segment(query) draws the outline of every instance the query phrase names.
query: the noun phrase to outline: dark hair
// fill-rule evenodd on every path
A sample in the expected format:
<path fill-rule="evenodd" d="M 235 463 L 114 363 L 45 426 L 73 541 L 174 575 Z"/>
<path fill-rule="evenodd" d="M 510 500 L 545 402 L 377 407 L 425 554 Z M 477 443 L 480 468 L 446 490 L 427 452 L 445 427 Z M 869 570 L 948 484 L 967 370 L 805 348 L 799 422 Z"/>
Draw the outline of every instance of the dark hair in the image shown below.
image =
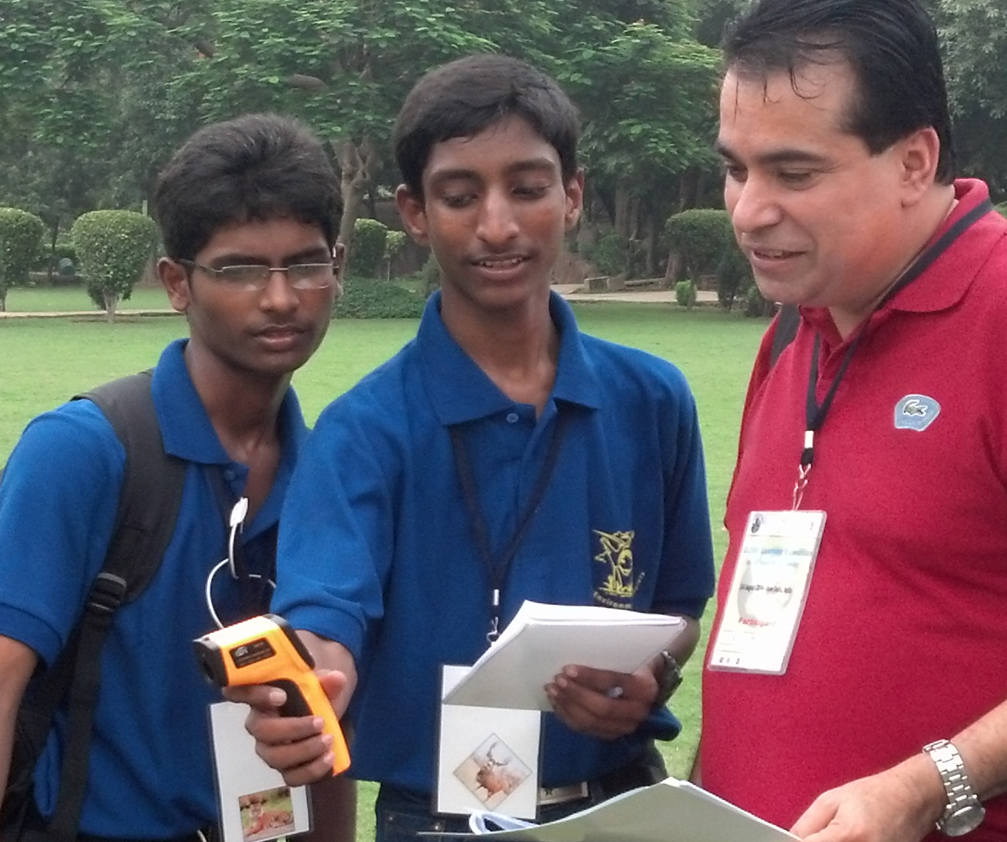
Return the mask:
<path fill-rule="evenodd" d="M 945 82 L 934 22 L 917 0 L 756 0 L 727 30 L 723 43 L 725 66 L 742 77 L 767 79 L 772 72 L 787 71 L 797 91 L 797 74 L 803 65 L 834 63 L 838 58 L 849 63 L 857 83 L 857 94 L 847 114 L 847 130 L 862 139 L 874 155 L 921 128 L 933 127 L 939 137 L 940 151 L 935 178 L 941 183 L 950 183 L 955 175 L 956 164 Z"/>
<path fill-rule="evenodd" d="M 524 62 L 507 56 L 495 54 L 476 54 L 442 65 L 423 76 L 409 93 L 399 113 L 393 133 L 395 155 L 404 183 L 415 195 L 422 196 L 422 176 L 434 144 L 454 138 L 474 136 L 490 125 L 510 116 L 518 116 L 526 120 L 538 134 L 556 149 L 565 182 L 577 174 L 576 148 L 579 132 L 578 111 L 554 79 Z"/>
<path fill-rule="evenodd" d="M 299 121 L 273 114 L 251 114 L 201 128 L 175 154 L 160 175 L 154 193 L 154 214 L 159 223 L 166 252 L 170 258 L 192 260 L 223 225 L 288 216 L 303 223 L 319 225 L 329 246 L 335 245 L 341 214 L 340 186 L 325 150 L 316 136 Z"/>

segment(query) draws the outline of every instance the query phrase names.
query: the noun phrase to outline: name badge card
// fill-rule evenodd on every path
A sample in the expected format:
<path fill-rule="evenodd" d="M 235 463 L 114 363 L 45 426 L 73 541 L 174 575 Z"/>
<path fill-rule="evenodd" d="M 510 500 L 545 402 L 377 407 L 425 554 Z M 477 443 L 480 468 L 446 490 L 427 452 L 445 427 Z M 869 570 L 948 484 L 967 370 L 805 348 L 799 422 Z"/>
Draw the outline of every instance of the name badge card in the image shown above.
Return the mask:
<path fill-rule="evenodd" d="M 441 712 L 436 803 L 436 812 L 468 814 L 481 811 L 492 811 L 516 818 L 535 819 L 539 793 L 538 772 L 541 715 L 539 711 L 442 704 Z M 459 666 L 443 666 L 442 697 L 451 690 L 471 668 Z"/>
<path fill-rule="evenodd" d="M 721 624 L 716 636 L 708 666 L 713 669 L 782 675 L 786 670 L 804 606 L 825 523 L 825 511 L 769 511 L 750 513 L 728 594 Z"/>
<path fill-rule="evenodd" d="M 309 831 L 312 826 L 310 806 L 307 788 L 286 786 L 280 773 L 269 767 L 255 752 L 255 740 L 245 731 L 244 723 L 248 713 L 247 705 L 226 702 L 211 705 L 209 710 L 223 842 L 263 842 Z"/>

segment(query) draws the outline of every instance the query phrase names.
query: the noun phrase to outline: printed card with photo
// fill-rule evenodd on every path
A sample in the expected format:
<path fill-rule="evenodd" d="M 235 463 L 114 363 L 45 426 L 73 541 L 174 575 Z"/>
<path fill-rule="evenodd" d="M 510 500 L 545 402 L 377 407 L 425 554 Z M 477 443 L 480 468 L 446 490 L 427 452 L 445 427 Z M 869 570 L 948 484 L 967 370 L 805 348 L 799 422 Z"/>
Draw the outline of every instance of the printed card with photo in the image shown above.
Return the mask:
<path fill-rule="evenodd" d="M 223 702 L 209 706 L 209 710 L 223 842 L 262 842 L 309 831 L 311 827 L 311 816 L 307 787 L 288 787 L 280 775 L 256 755 L 254 739 L 245 731 L 244 723 L 249 709 L 245 705 Z"/>
<path fill-rule="evenodd" d="M 475 811 L 490 810 L 517 818 L 535 819 L 538 799 L 538 763 L 541 728 L 541 713 L 536 711 L 441 704 L 441 715 L 436 809 L 438 813 L 470 814 Z M 468 671 L 468 667 L 444 666 L 442 697 Z"/>

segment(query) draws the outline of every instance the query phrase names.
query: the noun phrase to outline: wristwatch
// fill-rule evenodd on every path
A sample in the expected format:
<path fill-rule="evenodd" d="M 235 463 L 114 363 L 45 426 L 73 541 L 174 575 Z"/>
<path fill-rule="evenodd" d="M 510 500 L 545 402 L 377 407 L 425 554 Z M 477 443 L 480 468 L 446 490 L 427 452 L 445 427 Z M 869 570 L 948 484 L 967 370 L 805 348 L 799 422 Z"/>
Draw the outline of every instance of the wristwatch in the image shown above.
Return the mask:
<path fill-rule="evenodd" d="M 653 704 L 653 710 L 657 710 L 665 706 L 670 698 L 681 684 L 683 679 L 682 672 L 675 658 L 668 651 L 663 651 L 659 654 L 662 661 L 661 669 L 656 675 L 658 686 L 658 693 Z"/>
<path fill-rule="evenodd" d="M 942 739 L 927 744 L 923 749 L 936 764 L 947 796 L 947 806 L 936 824 L 939 831 L 950 837 L 962 836 L 977 828 L 985 818 L 985 810 L 971 786 L 960 755 L 955 746 L 948 740 Z"/>

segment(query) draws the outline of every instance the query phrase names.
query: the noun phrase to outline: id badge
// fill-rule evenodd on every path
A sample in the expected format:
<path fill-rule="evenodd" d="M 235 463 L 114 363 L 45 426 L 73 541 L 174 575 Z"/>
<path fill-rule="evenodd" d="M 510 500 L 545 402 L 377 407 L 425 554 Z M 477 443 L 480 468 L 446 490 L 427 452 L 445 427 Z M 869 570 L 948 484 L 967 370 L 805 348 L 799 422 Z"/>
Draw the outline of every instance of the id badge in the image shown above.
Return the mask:
<path fill-rule="evenodd" d="M 220 816 L 220 824 L 223 842 L 262 842 L 309 831 L 312 823 L 307 787 L 291 787 L 285 784 L 280 773 L 267 765 L 255 752 L 255 742 L 244 726 L 248 711 L 247 705 L 226 702 L 210 705 L 209 712 Z"/>
<path fill-rule="evenodd" d="M 535 820 L 539 789 L 538 759 L 541 733 L 541 713 L 536 711 L 442 704 L 441 709 L 435 808 L 438 813 L 470 814 L 476 811 L 492 811 L 515 818 Z M 445 665 L 443 669 L 441 697 L 456 685 L 470 668 Z"/>
<path fill-rule="evenodd" d="M 708 664 L 709 669 L 772 674 L 783 674 L 786 670 L 799 625 L 825 525 L 826 513 L 822 511 L 764 511 L 750 513 L 719 627 Z"/>

